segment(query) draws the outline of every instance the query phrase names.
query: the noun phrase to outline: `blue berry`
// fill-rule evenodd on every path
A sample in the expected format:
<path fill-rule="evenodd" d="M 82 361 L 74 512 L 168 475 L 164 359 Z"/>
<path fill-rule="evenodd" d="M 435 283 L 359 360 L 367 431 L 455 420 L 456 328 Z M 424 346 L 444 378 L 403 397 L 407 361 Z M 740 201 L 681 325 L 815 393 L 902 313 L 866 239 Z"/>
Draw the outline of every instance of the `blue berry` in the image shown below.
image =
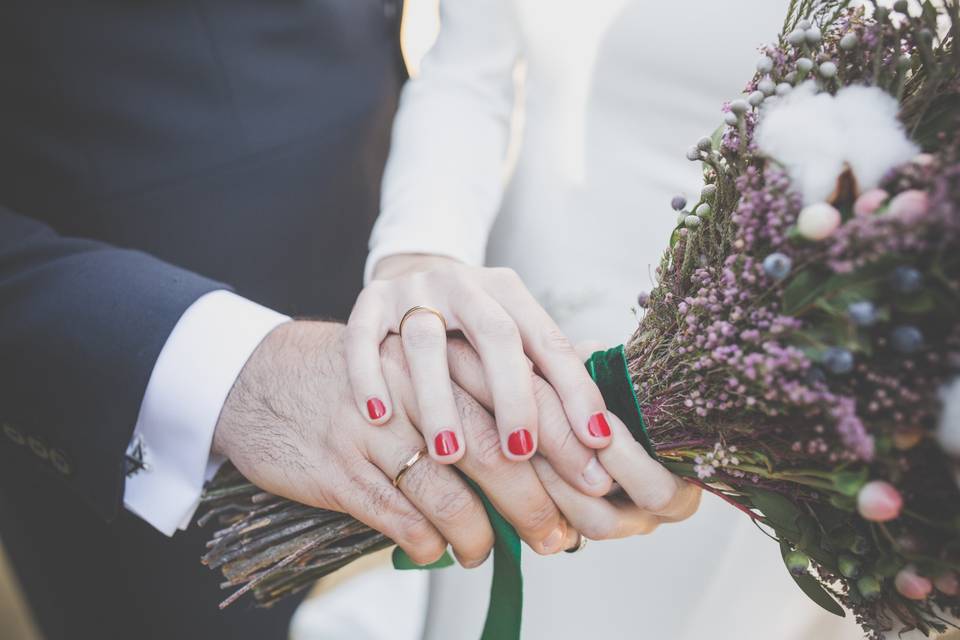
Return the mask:
<path fill-rule="evenodd" d="M 769 255 L 763 260 L 763 268 L 767 276 L 774 280 L 782 280 L 788 276 L 792 268 L 792 260 L 787 256 L 782 253 L 777 252 Z"/>
<path fill-rule="evenodd" d="M 650 297 L 650 293 L 643 291 L 638 294 L 637 299 L 637 303 L 640 308 L 646 308 L 649 303 Z"/>
<path fill-rule="evenodd" d="M 894 348 L 898 351 L 905 354 L 913 354 L 920 350 L 923 346 L 924 341 L 922 332 L 916 327 L 909 325 L 906 325 L 895 328 L 891 335 L 891 342 Z"/>
<path fill-rule="evenodd" d="M 890 283 L 894 290 L 900 293 L 908 294 L 913 293 L 919 290 L 923 283 L 923 276 L 918 270 L 912 267 L 902 266 L 898 266 L 892 273 L 890 277 Z"/>
<path fill-rule="evenodd" d="M 807 383 L 813 385 L 826 382 L 826 375 L 820 367 L 816 366 L 812 366 L 806 371 L 805 378 Z"/>
<path fill-rule="evenodd" d="M 687 202 L 686 198 L 681 195 L 673 197 L 671 201 L 671 207 L 677 211 L 681 211 L 686 206 Z"/>
<path fill-rule="evenodd" d="M 847 349 L 836 347 L 831 347 L 824 353 L 823 364 L 831 373 L 839 375 L 848 374 L 853 370 L 854 364 L 854 358 L 852 353 Z"/>
<path fill-rule="evenodd" d="M 866 327 L 874 324 L 877 319 L 877 314 L 875 305 L 869 301 L 860 301 L 849 304 L 847 309 L 849 316 L 855 324 Z"/>

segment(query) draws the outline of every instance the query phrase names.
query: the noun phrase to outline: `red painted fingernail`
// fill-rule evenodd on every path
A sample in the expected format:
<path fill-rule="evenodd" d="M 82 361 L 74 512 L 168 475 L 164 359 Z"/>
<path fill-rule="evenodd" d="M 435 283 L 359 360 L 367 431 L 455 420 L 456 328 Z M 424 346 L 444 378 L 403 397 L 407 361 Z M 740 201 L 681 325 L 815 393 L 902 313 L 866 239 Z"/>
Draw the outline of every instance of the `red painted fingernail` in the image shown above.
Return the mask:
<path fill-rule="evenodd" d="M 588 431 L 592 436 L 604 438 L 611 436 L 611 431 L 604 413 L 596 413 L 589 418 L 588 425 Z"/>
<path fill-rule="evenodd" d="M 459 444 L 455 432 L 448 430 L 439 432 L 435 438 L 435 449 L 437 454 L 441 456 L 448 456 L 457 452 L 459 448 Z"/>
<path fill-rule="evenodd" d="M 530 453 L 533 449 L 533 439 L 531 433 L 525 429 L 518 429 L 511 433 L 508 438 L 508 448 L 511 453 L 518 456 L 522 456 Z"/>
<path fill-rule="evenodd" d="M 368 399 L 366 404 L 369 417 L 373 420 L 377 420 L 383 417 L 386 413 L 386 406 L 379 398 L 373 397 Z"/>

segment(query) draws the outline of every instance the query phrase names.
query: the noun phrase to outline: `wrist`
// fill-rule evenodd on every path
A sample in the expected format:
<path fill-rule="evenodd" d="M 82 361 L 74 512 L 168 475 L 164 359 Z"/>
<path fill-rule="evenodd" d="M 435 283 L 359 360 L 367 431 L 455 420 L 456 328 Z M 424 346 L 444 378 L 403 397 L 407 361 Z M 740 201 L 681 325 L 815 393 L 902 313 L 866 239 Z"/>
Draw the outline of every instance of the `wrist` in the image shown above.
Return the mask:
<path fill-rule="evenodd" d="M 372 275 L 373 279 L 390 279 L 417 272 L 426 271 L 440 267 L 463 264 L 456 260 L 449 257 L 432 254 L 395 254 L 383 258 L 377 262 Z"/>
<path fill-rule="evenodd" d="M 224 403 L 213 434 L 211 454 L 229 459 L 236 464 L 239 448 L 248 439 L 250 430 L 279 427 L 294 410 L 285 410 L 282 400 L 290 397 L 290 390 L 298 381 L 286 375 L 303 363 L 304 354 L 330 351 L 332 342 L 342 325 L 337 323 L 299 320 L 281 324 L 270 331 L 252 353 L 237 377 Z"/>

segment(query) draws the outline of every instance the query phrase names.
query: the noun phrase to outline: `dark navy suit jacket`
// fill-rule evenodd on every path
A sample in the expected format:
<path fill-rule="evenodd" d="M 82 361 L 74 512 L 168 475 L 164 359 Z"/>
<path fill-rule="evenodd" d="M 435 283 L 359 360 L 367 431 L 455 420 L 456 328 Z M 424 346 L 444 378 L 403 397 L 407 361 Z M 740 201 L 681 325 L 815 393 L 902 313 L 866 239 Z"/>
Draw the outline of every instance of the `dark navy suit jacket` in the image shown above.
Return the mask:
<path fill-rule="evenodd" d="M 127 637 L 280 637 L 270 616 L 243 611 L 225 615 L 216 612 L 216 579 L 198 565 L 202 533 L 166 539 L 122 510 L 123 457 L 155 359 L 181 314 L 203 293 L 224 287 L 285 313 L 345 318 L 360 287 L 368 233 L 378 210 L 379 183 L 403 72 L 398 40 L 400 4 L 382 0 L 7 0 L 0 4 L 0 429 L 0 529 L 47 637 L 111 637 L 136 624 Z"/>

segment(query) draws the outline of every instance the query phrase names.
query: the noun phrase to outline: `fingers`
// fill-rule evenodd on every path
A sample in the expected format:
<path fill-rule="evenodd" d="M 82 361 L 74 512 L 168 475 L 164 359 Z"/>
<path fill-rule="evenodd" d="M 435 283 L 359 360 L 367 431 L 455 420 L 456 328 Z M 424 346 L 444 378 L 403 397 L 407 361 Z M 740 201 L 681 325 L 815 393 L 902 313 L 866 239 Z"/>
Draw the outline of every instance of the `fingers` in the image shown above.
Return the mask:
<path fill-rule="evenodd" d="M 584 495 L 564 481 L 544 458 L 536 456 L 531 462 L 545 488 L 573 528 L 589 539 L 600 540 L 621 538 L 633 535 L 645 535 L 654 531 L 661 521 L 659 517 L 642 509 L 628 501 L 618 501 L 597 497 Z"/>
<path fill-rule="evenodd" d="M 463 286 L 458 295 L 458 303 L 454 308 L 459 326 L 476 349 L 491 397 L 504 456 L 512 460 L 525 460 L 530 458 L 536 449 L 538 433 L 537 412 L 530 376 L 530 365 L 525 354 L 517 324 L 500 304 L 479 287 Z"/>
<path fill-rule="evenodd" d="M 383 321 L 384 297 L 381 283 L 373 282 L 361 292 L 347 322 L 347 329 L 344 343 L 348 373 L 355 400 L 361 413 L 371 424 L 380 425 L 390 420 L 392 413 L 392 404 L 382 371 L 380 355 L 380 346 L 388 331 Z"/>
<path fill-rule="evenodd" d="M 377 467 L 362 459 L 340 469 L 349 479 L 350 484 L 338 491 L 337 500 L 344 510 L 359 520 L 384 534 L 403 548 L 414 562 L 423 565 L 429 564 L 439 559 L 446 549 L 447 543 L 441 534 L 430 522 L 384 475 Z"/>
<path fill-rule="evenodd" d="M 493 545 L 494 535 L 481 500 L 469 488 L 465 481 L 451 468 L 424 457 L 408 468 L 398 484 L 398 488 L 450 544 L 460 564 L 468 568 L 479 566 L 486 559 Z M 406 461 L 422 447 L 422 441 L 412 426 L 404 424 L 409 433 L 400 434 L 395 430 L 379 430 L 369 438 L 368 451 L 371 460 L 391 482 Z"/>
<path fill-rule="evenodd" d="M 539 453 L 545 457 L 567 482 L 588 495 L 603 496 L 609 491 L 612 480 L 597 459 L 593 451 L 582 444 L 572 431 L 558 396 L 550 386 L 539 376 L 528 374 L 532 384 L 538 413 L 539 435 Z M 456 383 L 488 410 L 493 410 L 493 397 L 482 375 L 479 358 L 470 346 L 463 341 L 451 340 L 448 344 L 448 361 L 451 375 Z"/>
<path fill-rule="evenodd" d="M 457 407 L 454 401 L 447 363 L 446 332 L 443 322 L 434 313 L 420 312 L 409 316 L 401 330 L 401 339 L 415 393 L 419 418 L 417 425 L 425 438 L 431 457 L 445 464 L 453 463 L 461 459 L 464 453 L 464 440 Z"/>
<path fill-rule="evenodd" d="M 521 282 L 512 270 L 487 269 L 487 290 L 492 292 L 508 314 L 517 321 L 517 326 L 526 352 L 545 378 L 558 393 L 573 430 L 582 443 L 591 448 L 601 448 L 609 445 L 611 433 L 605 418 L 605 405 L 599 390 L 589 375 L 580 358 L 564 334 Z"/>
<path fill-rule="evenodd" d="M 649 456 L 641 444 L 634 439 L 624 424 L 614 414 L 607 412 L 613 436 L 611 445 L 598 453 L 599 460 L 636 505 L 659 516 L 665 520 L 675 521 L 685 519 L 694 513 L 699 505 L 700 489 L 669 472 L 664 466 Z"/>
<path fill-rule="evenodd" d="M 466 453 L 457 466 L 478 484 L 500 514 L 513 525 L 522 539 L 538 554 L 551 554 L 562 550 L 567 534 L 567 524 L 543 487 L 529 462 L 516 462 L 508 460 L 502 455 L 500 437 L 492 417 L 461 389 L 455 387 L 455 397 L 463 420 Z"/>

